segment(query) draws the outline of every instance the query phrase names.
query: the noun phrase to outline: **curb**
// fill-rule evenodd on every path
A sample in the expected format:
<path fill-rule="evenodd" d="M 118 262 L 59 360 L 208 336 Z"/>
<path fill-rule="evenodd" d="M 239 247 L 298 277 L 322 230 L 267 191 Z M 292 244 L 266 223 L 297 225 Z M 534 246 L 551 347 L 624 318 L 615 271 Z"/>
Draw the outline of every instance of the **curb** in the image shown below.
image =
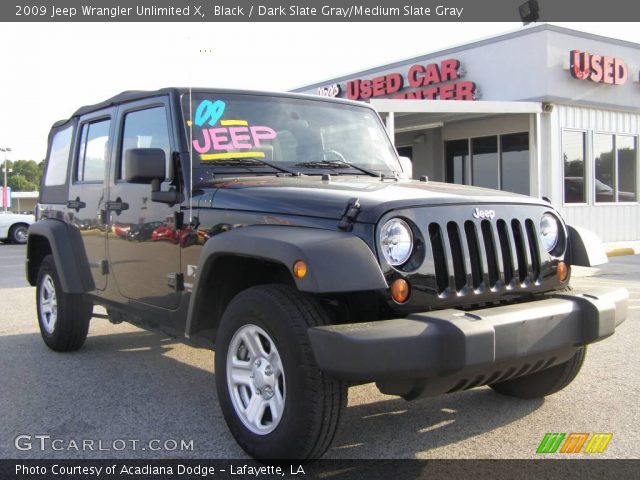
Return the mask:
<path fill-rule="evenodd" d="M 636 253 L 635 249 L 630 247 L 625 247 L 621 248 L 617 248 L 610 250 L 606 251 L 607 257 L 613 257 L 629 255 L 635 255 Z"/>

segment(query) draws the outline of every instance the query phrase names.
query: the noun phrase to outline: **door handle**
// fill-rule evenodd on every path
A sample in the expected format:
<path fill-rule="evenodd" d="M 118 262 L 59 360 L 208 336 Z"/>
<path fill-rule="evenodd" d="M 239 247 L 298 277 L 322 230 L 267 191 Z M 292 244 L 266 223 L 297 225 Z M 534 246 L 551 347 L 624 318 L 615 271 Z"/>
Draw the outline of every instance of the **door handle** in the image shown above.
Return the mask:
<path fill-rule="evenodd" d="M 67 207 L 70 209 L 74 209 L 77 213 L 81 209 L 86 207 L 86 203 L 82 201 L 81 201 L 79 197 L 78 197 L 74 200 L 69 200 L 67 203 Z"/>
<path fill-rule="evenodd" d="M 110 201 L 106 202 L 105 206 L 107 211 L 113 211 L 118 215 L 120 215 L 123 210 L 128 210 L 129 208 L 129 204 L 122 201 L 123 200 L 119 197 L 114 201 Z"/>

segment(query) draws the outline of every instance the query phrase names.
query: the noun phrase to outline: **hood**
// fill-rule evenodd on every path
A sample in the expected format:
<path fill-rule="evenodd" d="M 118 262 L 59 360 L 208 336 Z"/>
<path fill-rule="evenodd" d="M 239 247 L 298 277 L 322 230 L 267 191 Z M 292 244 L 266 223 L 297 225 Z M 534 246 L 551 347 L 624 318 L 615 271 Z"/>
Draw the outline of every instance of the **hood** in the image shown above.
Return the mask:
<path fill-rule="evenodd" d="M 372 177 L 332 176 L 330 180 L 324 180 L 319 176 L 285 177 L 265 176 L 225 179 L 213 183 L 211 189 L 201 190 L 201 194 L 194 196 L 194 206 L 201 208 L 214 207 L 218 209 L 226 209 L 327 218 L 340 219 L 350 199 L 358 198 L 361 206 L 358 222 L 375 223 L 385 213 L 391 210 L 401 208 L 451 204 L 481 205 L 486 204 L 526 204 L 549 205 L 540 199 L 502 191 L 447 183 L 410 180 L 379 179 Z"/>

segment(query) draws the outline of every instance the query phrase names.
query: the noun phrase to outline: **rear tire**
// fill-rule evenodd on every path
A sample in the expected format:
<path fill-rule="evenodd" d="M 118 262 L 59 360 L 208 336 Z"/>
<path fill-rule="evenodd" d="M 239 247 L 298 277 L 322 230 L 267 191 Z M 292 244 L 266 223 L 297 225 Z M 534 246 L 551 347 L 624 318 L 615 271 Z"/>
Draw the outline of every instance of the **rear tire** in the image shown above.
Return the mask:
<path fill-rule="evenodd" d="M 67 294 L 62 289 L 53 256 L 49 254 L 43 259 L 38 272 L 36 287 L 36 298 L 38 321 L 42 337 L 46 345 L 54 351 L 62 352 L 76 350 L 82 347 L 87 336 L 92 309 L 92 305 L 86 301 L 82 294 Z"/>
<path fill-rule="evenodd" d="M 9 234 L 9 240 L 14 244 L 24 244 L 27 242 L 28 234 L 28 225 L 24 224 L 18 224 L 11 227 Z"/>
<path fill-rule="evenodd" d="M 347 398 L 347 388 L 344 383 L 326 376 L 317 366 L 307 334 L 307 328 L 329 323 L 326 313 L 314 300 L 291 287 L 280 285 L 264 285 L 250 288 L 240 293 L 231 301 L 222 318 L 216 341 L 215 370 L 218 397 L 227 425 L 241 447 L 252 457 L 260 459 L 303 459 L 318 458 L 327 450 L 335 435 Z"/>
<path fill-rule="evenodd" d="M 573 381 L 581 369 L 586 353 L 586 347 L 580 347 L 571 359 L 563 363 L 541 371 L 495 384 L 489 385 L 492 389 L 501 394 L 513 397 L 527 399 L 541 398 L 555 393 L 563 389 Z"/>

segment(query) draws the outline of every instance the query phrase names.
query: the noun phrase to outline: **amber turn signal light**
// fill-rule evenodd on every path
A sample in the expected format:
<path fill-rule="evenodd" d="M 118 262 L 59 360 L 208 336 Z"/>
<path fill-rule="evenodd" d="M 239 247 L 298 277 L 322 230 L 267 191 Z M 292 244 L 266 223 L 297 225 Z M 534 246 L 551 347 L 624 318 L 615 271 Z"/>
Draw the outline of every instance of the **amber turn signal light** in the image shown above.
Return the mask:
<path fill-rule="evenodd" d="M 562 261 L 560 261 L 557 266 L 556 274 L 558 278 L 561 282 L 565 282 L 567 280 L 569 272 L 569 269 L 566 263 Z"/>
<path fill-rule="evenodd" d="M 307 266 L 305 262 L 301 260 L 299 260 L 294 263 L 293 268 L 293 273 L 296 278 L 301 279 L 305 277 L 307 273 Z"/>
<path fill-rule="evenodd" d="M 392 283 L 391 288 L 391 295 L 394 301 L 401 304 L 406 302 L 410 295 L 410 288 L 409 284 L 406 280 L 402 279 L 397 279 Z"/>

